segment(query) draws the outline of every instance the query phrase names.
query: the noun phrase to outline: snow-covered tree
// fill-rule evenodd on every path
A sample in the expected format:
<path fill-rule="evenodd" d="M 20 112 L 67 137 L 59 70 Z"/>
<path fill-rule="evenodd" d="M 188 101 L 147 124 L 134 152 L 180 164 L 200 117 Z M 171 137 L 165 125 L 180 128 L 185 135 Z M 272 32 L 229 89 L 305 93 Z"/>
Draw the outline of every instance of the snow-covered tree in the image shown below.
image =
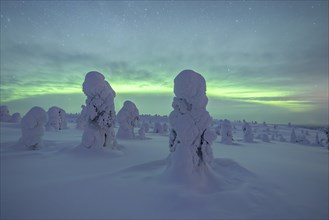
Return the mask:
<path fill-rule="evenodd" d="M 290 142 L 292 143 L 296 143 L 297 141 L 296 132 L 295 134 L 295 130 L 293 127 L 290 137 Z"/>
<path fill-rule="evenodd" d="M 84 130 L 85 126 L 87 122 L 86 116 L 87 116 L 85 105 L 81 105 L 81 112 L 78 117 L 76 121 L 76 128 L 82 130 Z"/>
<path fill-rule="evenodd" d="M 261 140 L 264 142 L 265 142 L 269 143 L 270 141 L 270 140 L 267 134 L 265 133 L 264 133 L 260 135 Z"/>
<path fill-rule="evenodd" d="M 160 122 L 155 122 L 153 132 L 156 133 L 162 134 L 163 132 L 163 127 Z"/>
<path fill-rule="evenodd" d="M 26 148 L 33 150 L 38 149 L 42 144 L 42 138 L 44 134 L 44 127 L 47 121 L 47 115 L 44 109 L 40 107 L 34 106 L 36 107 L 31 108 L 22 119 L 21 122 L 22 135 L 18 143 Z"/>
<path fill-rule="evenodd" d="M 317 131 L 315 138 L 315 145 L 321 145 L 321 142 L 319 138 L 318 132 Z"/>
<path fill-rule="evenodd" d="M 213 153 L 211 145 L 216 138 L 216 134 L 210 130 L 212 120 L 206 108 L 208 101 L 206 94 L 206 84 L 205 80 L 200 74 L 190 70 L 184 70 L 177 75 L 174 81 L 174 90 L 175 96 L 173 99 L 172 106 L 174 110 L 169 114 L 169 121 L 171 126 L 169 138 L 170 155 L 166 172 L 170 175 L 174 177 L 175 181 L 184 181 L 191 182 L 194 174 L 204 174 L 213 162 Z"/>
<path fill-rule="evenodd" d="M 65 129 L 67 129 L 67 125 L 66 114 L 65 110 L 55 106 L 52 107 L 48 109 L 48 121 L 46 125 L 46 130 L 49 131 L 57 131 Z"/>
<path fill-rule="evenodd" d="M 168 127 L 167 123 L 163 123 L 163 132 L 166 133 L 168 132 Z"/>
<path fill-rule="evenodd" d="M 150 132 L 149 131 L 149 123 L 145 121 L 142 123 L 142 127 L 144 127 L 145 134 L 146 133 Z"/>
<path fill-rule="evenodd" d="M 279 141 L 284 142 L 286 142 L 286 139 L 282 136 L 284 135 L 279 135 Z"/>
<path fill-rule="evenodd" d="M 297 142 L 304 145 L 309 145 L 310 143 L 310 141 L 306 138 L 305 134 L 302 134 L 297 137 Z"/>
<path fill-rule="evenodd" d="M 21 117 L 20 113 L 17 112 L 15 113 L 11 116 L 10 122 L 16 123 L 20 123 L 22 118 Z"/>
<path fill-rule="evenodd" d="M 5 122 L 10 122 L 11 118 L 11 115 L 9 114 L 9 110 L 7 106 L 5 105 L 1 105 L 0 108 L 0 121 Z"/>
<path fill-rule="evenodd" d="M 215 127 L 215 131 L 216 135 L 220 136 L 221 134 L 221 125 L 223 122 L 223 120 L 219 120 L 217 126 Z"/>
<path fill-rule="evenodd" d="M 117 115 L 117 120 L 119 124 L 119 128 L 116 136 L 120 139 L 131 139 L 135 137 L 134 131 L 134 127 L 137 125 L 139 118 L 139 112 L 135 104 L 131 101 L 127 100 L 128 101 L 125 101 L 123 106 Z"/>
<path fill-rule="evenodd" d="M 245 122 L 244 122 L 243 126 L 242 126 L 244 138 L 244 141 L 249 143 L 253 142 L 253 134 L 252 129 L 249 123 Z"/>
<path fill-rule="evenodd" d="M 89 148 L 109 147 L 114 148 L 116 147 L 116 142 L 114 130 L 115 120 L 116 115 L 114 105 L 115 92 L 102 74 L 96 71 L 92 71 L 87 73 L 84 80 L 83 85 L 83 92 L 87 97 L 86 104 L 85 108 L 81 111 L 82 116 L 80 117 L 85 118 L 86 122 L 82 138 L 82 143 L 80 144 L 84 147 Z"/>
<path fill-rule="evenodd" d="M 228 119 L 224 119 L 221 125 L 221 142 L 225 144 L 232 144 L 233 138 L 232 131 L 232 127 L 231 123 Z"/>
<path fill-rule="evenodd" d="M 145 139 L 145 129 L 142 125 L 141 128 L 139 128 L 138 132 L 139 136 L 141 139 Z"/>

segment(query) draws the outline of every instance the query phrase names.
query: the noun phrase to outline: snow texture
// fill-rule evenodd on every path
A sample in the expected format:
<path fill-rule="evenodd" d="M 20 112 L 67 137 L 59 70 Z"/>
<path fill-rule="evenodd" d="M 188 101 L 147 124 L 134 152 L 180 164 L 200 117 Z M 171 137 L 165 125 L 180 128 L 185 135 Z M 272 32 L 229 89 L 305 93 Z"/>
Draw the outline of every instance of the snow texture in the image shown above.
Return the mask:
<path fill-rule="evenodd" d="M 84 132 L 82 137 L 82 141 L 81 146 L 88 148 L 96 148 L 109 147 L 113 149 L 116 147 L 116 142 L 114 129 L 115 123 L 115 116 L 116 116 L 114 104 L 115 92 L 105 78 L 101 73 L 95 71 L 91 71 L 86 74 L 85 79 L 83 83 L 83 91 L 87 97 L 86 104 L 81 113 L 81 117 L 85 119 Z"/>
<path fill-rule="evenodd" d="M 22 119 L 21 122 L 21 127 L 22 135 L 18 143 L 18 145 L 28 149 L 33 150 L 40 148 L 42 145 L 42 138 L 44 134 L 44 127 L 47 121 L 47 116 L 45 111 L 43 108 L 35 106 L 35 107 L 31 108 Z"/>
<path fill-rule="evenodd" d="M 164 174 L 166 178 L 175 182 L 190 183 L 198 180 L 199 177 L 203 179 L 202 176 L 207 176 L 211 175 L 211 166 L 214 159 L 211 145 L 216 138 L 216 134 L 210 130 L 212 120 L 206 109 L 208 101 L 206 94 L 206 84 L 205 80 L 200 74 L 190 70 L 184 70 L 177 75 L 174 81 L 174 90 L 175 96 L 173 99 L 172 107 L 175 109 L 170 113 L 169 120 L 171 127 L 169 139 L 170 154 L 168 158 L 168 165 Z"/>
<path fill-rule="evenodd" d="M 233 140 L 232 130 L 232 126 L 231 122 L 227 119 L 226 120 L 225 118 L 221 124 L 221 138 L 222 136 L 221 142 L 225 144 L 232 144 Z"/>
<path fill-rule="evenodd" d="M 67 129 L 66 113 L 64 109 L 54 106 L 50 108 L 49 109 L 47 113 L 48 113 L 48 121 L 46 125 L 46 130 L 49 131 L 57 131 L 65 129 Z"/>
<path fill-rule="evenodd" d="M 136 127 L 139 120 L 139 111 L 136 106 L 132 101 L 126 100 L 128 101 L 125 101 L 123 106 L 117 115 L 117 120 L 119 124 L 119 128 L 116 136 L 120 139 L 131 139 L 135 137 L 134 131 L 134 127 Z"/>

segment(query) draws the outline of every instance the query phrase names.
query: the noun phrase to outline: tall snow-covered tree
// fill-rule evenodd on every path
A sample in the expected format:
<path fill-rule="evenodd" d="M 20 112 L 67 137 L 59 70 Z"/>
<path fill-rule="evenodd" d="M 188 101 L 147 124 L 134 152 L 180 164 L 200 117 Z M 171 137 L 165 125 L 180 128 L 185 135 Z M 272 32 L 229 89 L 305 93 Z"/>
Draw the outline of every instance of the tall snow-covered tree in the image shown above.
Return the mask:
<path fill-rule="evenodd" d="M 34 106 L 36 107 L 31 108 L 24 116 L 21 121 L 22 136 L 21 137 L 19 141 L 19 145 L 23 146 L 28 149 L 33 150 L 40 148 L 42 145 L 42 138 L 44 134 L 44 127 L 47 121 L 47 115 L 44 109 L 40 107 Z"/>
<path fill-rule="evenodd" d="M 115 114 L 114 99 L 116 94 L 108 82 L 106 81 L 104 76 L 100 73 L 95 71 L 91 71 L 86 74 L 85 79 L 83 83 L 83 92 L 87 97 L 85 106 L 81 112 L 82 116 L 86 121 L 82 138 L 82 142 L 81 145 L 87 148 L 92 148 L 107 147 L 116 148 L 116 142 L 114 129 L 116 113 Z"/>
<path fill-rule="evenodd" d="M 126 100 L 128 101 L 125 101 L 123 106 L 117 115 L 117 120 L 119 124 L 119 128 L 116 136 L 120 139 L 131 139 L 135 137 L 134 131 L 134 127 L 136 127 L 139 119 L 139 111 L 136 106 L 132 101 Z"/>
<path fill-rule="evenodd" d="M 172 106 L 174 110 L 170 113 L 169 120 L 171 126 L 169 138 L 169 145 L 171 154 L 169 156 L 168 164 L 166 172 L 174 176 L 175 179 L 190 182 L 193 175 L 193 173 L 201 173 L 210 168 L 213 161 L 213 153 L 211 145 L 216 138 L 216 134 L 210 130 L 212 120 L 206 108 L 208 101 L 206 94 L 206 84 L 205 80 L 200 74 L 190 70 L 184 70 L 177 75 L 174 81 L 174 90 L 175 96 L 173 99 Z"/>

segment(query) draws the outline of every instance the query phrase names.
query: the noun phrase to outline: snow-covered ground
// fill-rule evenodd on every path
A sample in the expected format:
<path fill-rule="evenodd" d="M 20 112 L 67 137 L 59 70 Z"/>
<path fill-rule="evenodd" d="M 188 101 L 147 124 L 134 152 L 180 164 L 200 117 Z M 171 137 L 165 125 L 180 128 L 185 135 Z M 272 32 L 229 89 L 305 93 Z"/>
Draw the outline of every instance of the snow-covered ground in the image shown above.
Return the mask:
<path fill-rule="evenodd" d="M 288 126 L 279 126 L 275 130 L 271 124 L 267 128 L 252 124 L 254 131 L 257 126 L 257 132 L 253 135 L 268 133 L 270 140 L 273 133 L 274 140 L 267 143 L 255 138 L 253 143 L 243 143 L 242 124 L 234 124 L 233 134 L 234 140 L 232 145 L 221 144 L 218 137 L 213 146 L 215 161 L 214 171 L 218 179 L 214 181 L 208 180 L 204 186 L 202 182 L 188 187 L 169 182 L 162 178 L 166 165 L 166 159 L 169 154 L 168 146 L 169 136 L 160 134 L 146 133 L 147 139 L 119 140 L 119 144 L 123 146 L 122 152 L 99 152 L 75 147 L 81 143 L 82 131 L 75 129 L 75 124 L 69 123 L 69 129 L 52 132 L 47 131 L 43 137 L 44 147 L 39 150 L 31 151 L 16 150 L 12 147 L 20 137 L 21 133 L 19 125 L 14 123 L 1 123 L 1 219 L 147 219 L 254 219 L 328 219 L 328 149 L 322 146 L 305 145 L 289 143 L 291 130 Z M 316 130 L 296 128 L 296 134 L 303 132 L 310 141 L 314 142 Z M 277 134 L 281 134 L 288 142 L 280 142 Z"/>

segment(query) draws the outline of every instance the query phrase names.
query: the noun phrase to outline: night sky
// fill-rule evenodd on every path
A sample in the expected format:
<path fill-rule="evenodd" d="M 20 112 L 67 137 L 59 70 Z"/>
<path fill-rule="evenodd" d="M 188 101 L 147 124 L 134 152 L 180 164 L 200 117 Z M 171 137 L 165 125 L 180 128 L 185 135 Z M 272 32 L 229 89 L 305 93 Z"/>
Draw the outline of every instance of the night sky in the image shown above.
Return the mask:
<path fill-rule="evenodd" d="M 55 105 L 63 108 L 70 113 L 80 112 L 85 97 L 82 91 L 82 83 L 87 72 L 94 70 L 102 72 L 117 94 L 116 101 L 116 112 L 120 109 L 124 101 L 128 99 L 135 102 L 141 113 L 167 115 L 172 110 L 171 103 L 173 95 L 173 80 L 178 73 L 185 69 L 191 69 L 202 74 L 206 78 L 209 103 L 207 108 L 213 118 L 244 119 L 279 123 L 316 124 L 328 124 L 328 1 L 144 1 L 1 1 L 1 104 L 7 105 L 12 113 L 17 112 L 25 113 L 36 104 L 46 109 Z"/>

